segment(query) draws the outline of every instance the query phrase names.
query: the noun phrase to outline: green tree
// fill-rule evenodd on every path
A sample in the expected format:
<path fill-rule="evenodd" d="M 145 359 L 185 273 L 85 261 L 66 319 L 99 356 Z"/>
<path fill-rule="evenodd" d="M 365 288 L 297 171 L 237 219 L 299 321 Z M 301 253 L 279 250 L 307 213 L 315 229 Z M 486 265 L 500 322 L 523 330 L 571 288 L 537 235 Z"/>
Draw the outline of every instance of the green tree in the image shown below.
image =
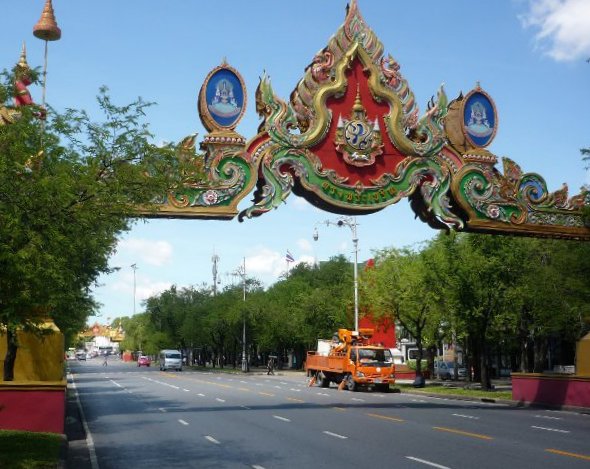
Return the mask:
<path fill-rule="evenodd" d="M 416 363 L 416 374 L 418 378 L 422 377 L 422 360 L 425 354 L 425 346 L 429 345 L 438 324 L 436 311 L 438 302 L 436 290 L 431 287 L 429 280 L 427 259 L 430 253 L 425 250 L 417 252 L 410 249 L 386 249 L 377 253 L 375 257 L 375 268 L 367 270 L 363 277 L 363 293 L 366 300 L 371 306 L 371 310 L 375 318 L 387 317 L 395 321 L 415 339 L 418 350 L 418 355 Z M 416 385 L 423 385 L 419 378 Z"/>
<path fill-rule="evenodd" d="M 93 122 L 85 111 L 68 110 L 62 116 L 49 111 L 45 126 L 39 120 L 35 107 L 22 108 L 20 120 L 12 124 L 0 126 L 0 269 L 0 324 L 6 332 L 8 344 L 3 376 L 6 381 L 12 380 L 18 347 L 16 332 L 17 328 L 35 331 L 45 317 L 50 316 L 66 334 L 79 331 L 87 318 L 97 307 L 89 291 L 100 274 L 109 272 L 108 259 L 112 253 L 119 235 L 130 228 L 138 205 L 150 208 L 150 202 L 172 185 L 173 172 L 164 170 L 175 165 L 173 146 L 157 147 L 150 142 L 151 136 L 143 118 L 149 104 L 140 100 L 125 106 L 115 106 L 109 97 L 106 89 L 101 89 L 97 101 L 105 116 L 105 122 Z M 12 93 L 12 77 L 5 74 L 5 81 L 0 86 L 0 98 L 7 99 Z"/>

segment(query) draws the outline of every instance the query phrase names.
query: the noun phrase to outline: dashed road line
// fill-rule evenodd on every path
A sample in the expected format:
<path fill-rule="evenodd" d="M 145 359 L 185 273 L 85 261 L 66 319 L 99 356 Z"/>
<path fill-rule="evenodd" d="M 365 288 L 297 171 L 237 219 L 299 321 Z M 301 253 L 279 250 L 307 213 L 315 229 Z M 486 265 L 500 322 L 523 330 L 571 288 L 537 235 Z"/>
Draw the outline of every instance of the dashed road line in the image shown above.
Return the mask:
<path fill-rule="evenodd" d="M 165 413 L 168 411 L 164 408 L 158 408 L 159 411 Z"/>
<path fill-rule="evenodd" d="M 289 397 L 287 397 L 287 400 L 301 403 L 304 403 L 305 401 L 300 399 Z"/>
<path fill-rule="evenodd" d="M 544 451 L 560 455 L 567 456 L 584 460 L 590 461 L 590 456 L 581 454 L 568 452 L 560 450 L 554 449 L 549 448 Z"/>
<path fill-rule="evenodd" d="M 457 414 L 453 413 L 452 415 L 458 417 L 470 419 L 479 419 L 479 417 L 475 416 L 461 414 Z"/>
<path fill-rule="evenodd" d="M 562 420 L 562 418 L 561 417 L 557 417 L 542 415 L 534 415 L 534 417 L 539 418 L 555 420 Z"/>
<path fill-rule="evenodd" d="M 438 468 L 439 469 L 450 469 L 449 467 L 437 464 L 429 461 L 414 457 L 410 456 L 406 456 L 406 458 L 429 466 Z"/>
<path fill-rule="evenodd" d="M 205 397 L 205 394 L 201 393 L 196 394 L 201 397 Z"/>
<path fill-rule="evenodd" d="M 328 431 L 323 431 L 324 434 L 335 437 L 341 439 L 348 439 L 348 437 L 346 436 L 335 433 Z"/>
<path fill-rule="evenodd" d="M 187 426 L 190 424 L 184 420 L 180 419 L 178 419 L 178 422 L 182 424 L 183 425 Z"/>
<path fill-rule="evenodd" d="M 367 415 L 371 417 L 387 420 L 391 421 L 400 422 L 405 422 L 405 420 L 403 419 L 397 418 L 379 414 L 368 413 Z"/>
<path fill-rule="evenodd" d="M 262 392 L 258 392 L 259 395 L 269 396 L 270 397 L 274 397 L 275 395 L 270 393 Z"/>
<path fill-rule="evenodd" d="M 493 438 L 489 436 L 481 434 L 474 433 L 443 427 L 433 427 L 433 429 L 446 432 L 467 436 L 484 440 L 493 440 Z"/>
<path fill-rule="evenodd" d="M 216 398 L 215 400 L 222 403 L 226 402 L 225 400 L 220 398 Z"/>
<path fill-rule="evenodd" d="M 360 398 L 351 398 L 352 401 L 361 402 L 365 402 L 365 400 Z"/>
<path fill-rule="evenodd" d="M 275 415 L 273 415 L 273 419 L 274 418 L 281 421 L 287 422 L 291 422 L 291 420 L 287 418 L 281 416 Z"/>
<path fill-rule="evenodd" d="M 566 430 L 565 430 L 550 428 L 535 426 L 531 426 L 531 428 L 542 430 L 555 432 L 562 433 L 570 433 L 570 431 Z"/>
<path fill-rule="evenodd" d="M 213 437 L 208 435 L 207 434 L 204 438 L 212 443 L 217 444 L 221 444 L 220 441 L 219 441 Z"/>

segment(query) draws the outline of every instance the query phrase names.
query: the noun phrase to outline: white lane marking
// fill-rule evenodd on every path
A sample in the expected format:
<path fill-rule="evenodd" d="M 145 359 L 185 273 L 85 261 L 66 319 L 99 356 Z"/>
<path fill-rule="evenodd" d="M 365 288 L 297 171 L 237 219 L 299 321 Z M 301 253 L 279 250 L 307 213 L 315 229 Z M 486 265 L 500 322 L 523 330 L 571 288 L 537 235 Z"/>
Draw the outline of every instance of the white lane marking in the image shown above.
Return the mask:
<path fill-rule="evenodd" d="M 290 391 L 298 392 L 302 392 L 301 391 L 300 389 L 290 388 Z"/>
<path fill-rule="evenodd" d="M 205 397 L 205 395 L 201 393 L 196 394 L 201 397 Z"/>
<path fill-rule="evenodd" d="M 113 380 L 110 380 L 112 383 L 120 388 L 122 388 L 122 385 L 121 385 Z"/>
<path fill-rule="evenodd" d="M 317 392 L 316 394 L 322 396 L 328 396 L 329 398 L 330 394 L 325 393 Z"/>
<path fill-rule="evenodd" d="M 252 467 L 251 465 L 252 469 L 266 469 L 262 466 L 258 465 L 252 465 Z"/>
<path fill-rule="evenodd" d="M 467 415 L 461 414 L 453 414 L 451 415 L 459 417 L 463 418 L 474 419 L 479 419 L 479 417 Z"/>
<path fill-rule="evenodd" d="M 186 426 L 190 425 L 189 424 L 189 423 L 181 419 L 178 419 L 178 422 Z"/>
<path fill-rule="evenodd" d="M 74 376 L 70 374 L 72 388 L 74 389 L 76 401 L 79 413 L 81 418 L 82 424 L 86 434 L 86 442 L 88 449 L 91 466 L 92 469 L 99 469 L 98 459 L 96 455 L 95 446 L 92 435 L 89 428 L 79 396 L 75 381 L 74 380 Z"/>
<path fill-rule="evenodd" d="M 206 439 L 211 442 L 215 444 L 220 444 L 220 442 L 212 436 L 206 435 L 205 438 Z"/>
<path fill-rule="evenodd" d="M 549 419 L 556 420 L 562 420 L 562 418 L 561 417 L 557 417 L 541 415 L 534 415 L 534 417 L 539 418 Z"/>
<path fill-rule="evenodd" d="M 280 384 L 284 385 L 288 385 L 288 383 L 284 382 L 280 382 Z"/>
<path fill-rule="evenodd" d="M 226 402 L 224 399 L 216 398 L 216 401 L 224 403 L 225 402 Z"/>
<path fill-rule="evenodd" d="M 167 411 L 166 409 L 162 408 L 158 408 L 158 410 L 164 413 L 168 412 Z"/>
<path fill-rule="evenodd" d="M 187 392 L 191 392 L 190 391 L 189 389 L 184 389 L 183 387 L 183 391 Z"/>
<path fill-rule="evenodd" d="M 247 406 L 244 405 L 240 406 L 240 407 L 247 410 L 251 410 L 251 408 Z"/>
<path fill-rule="evenodd" d="M 360 398 L 351 398 L 352 401 L 363 402 L 365 402 L 365 400 Z"/>
<path fill-rule="evenodd" d="M 570 433 L 570 431 L 558 429 L 548 428 L 545 427 L 531 426 L 532 428 L 537 429 L 543 430 L 556 432 L 563 433 Z"/>
<path fill-rule="evenodd" d="M 260 383 L 255 383 L 256 386 L 262 386 L 262 384 Z"/>
<path fill-rule="evenodd" d="M 240 383 L 244 384 L 248 384 L 247 381 L 241 380 L 240 379 Z"/>
<path fill-rule="evenodd" d="M 441 469 L 450 469 L 449 467 L 441 465 L 425 460 L 410 456 L 406 456 L 406 458 L 414 461 L 418 462 L 434 467 Z"/>
<path fill-rule="evenodd" d="M 331 436 L 341 439 L 348 439 L 348 437 L 346 436 L 335 433 L 328 431 L 323 431 L 323 433 L 328 435 Z"/>
<path fill-rule="evenodd" d="M 286 422 L 290 422 L 291 420 L 287 418 L 276 415 L 273 415 L 273 418 Z"/>
<path fill-rule="evenodd" d="M 412 402 L 426 403 L 427 402 L 426 400 L 418 399 L 412 399 Z"/>
<path fill-rule="evenodd" d="M 281 386 L 275 385 L 274 388 L 278 389 L 282 389 Z"/>

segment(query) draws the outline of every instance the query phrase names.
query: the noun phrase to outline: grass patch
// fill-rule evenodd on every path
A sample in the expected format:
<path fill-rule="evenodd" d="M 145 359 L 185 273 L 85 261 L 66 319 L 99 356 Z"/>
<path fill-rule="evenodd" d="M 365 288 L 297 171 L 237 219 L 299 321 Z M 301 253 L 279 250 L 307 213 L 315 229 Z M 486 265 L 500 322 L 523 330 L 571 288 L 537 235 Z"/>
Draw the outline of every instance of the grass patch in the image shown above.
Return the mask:
<path fill-rule="evenodd" d="M 58 434 L 5 430 L 0 430 L 0 467 L 4 469 L 55 469 L 59 461 L 59 454 L 62 437 Z"/>
<path fill-rule="evenodd" d="M 468 389 L 439 386 L 428 386 L 424 388 L 415 388 L 410 384 L 396 384 L 395 387 L 399 388 L 402 392 L 406 392 L 410 391 L 419 393 L 420 392 L 424 392 L 432 394 L 453 395 L 477 398 L 484 398 L 495 399 L 512 400 L 512 391 L 486 391 L 475 389 Z"/>

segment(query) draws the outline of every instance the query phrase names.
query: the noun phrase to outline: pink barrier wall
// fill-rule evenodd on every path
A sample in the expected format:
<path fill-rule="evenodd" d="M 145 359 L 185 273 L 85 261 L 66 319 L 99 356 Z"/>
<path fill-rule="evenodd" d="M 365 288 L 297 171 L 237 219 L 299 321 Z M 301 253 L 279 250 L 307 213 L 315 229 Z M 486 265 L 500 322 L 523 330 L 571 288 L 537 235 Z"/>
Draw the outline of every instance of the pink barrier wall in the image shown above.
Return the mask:
<path fill-rule="evenodd" d="M 25 385 L 21 384 L 7 384 L 3 382 L 0 385 L 0 429 L 13 430 L 21 430 L 37 432 L 47 432 L 63 434 L 65 427 L 65 401 L 66 383 L 52 384 L 45 383 L 33 384 L 29 382 Z"/>
<path fill-rule="evenodd" d="M 590 408 L 590 377 L 541 374 L 512 373 L 512 396 L 513 400 L 523 402 L 545 404 L 555 406 L 569 406 L 586 407 Z"/>

